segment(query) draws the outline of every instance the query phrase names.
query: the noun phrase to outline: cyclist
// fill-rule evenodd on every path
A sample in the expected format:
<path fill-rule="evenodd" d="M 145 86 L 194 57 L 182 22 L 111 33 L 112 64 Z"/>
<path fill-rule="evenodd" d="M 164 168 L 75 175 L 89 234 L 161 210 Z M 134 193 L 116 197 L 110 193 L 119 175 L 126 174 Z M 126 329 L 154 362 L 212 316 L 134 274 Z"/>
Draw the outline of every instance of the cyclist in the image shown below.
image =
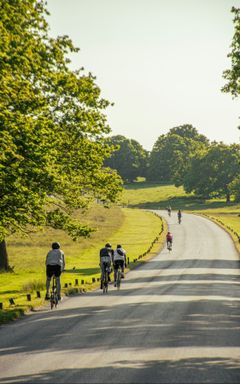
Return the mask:
<path fill-rule="evenodd" d="M 111 281 L 110 277 L 111 269 L 111 263 L 113 256 L 113 252 L 114 252 L 110 243 L 107 243 L 100 251 L 100 258 L 101 276 L 101 287 L 100 287 L 102 290 L 102 279 L 105 266 L 106 267 L 108 268 L 108 280 Z"/>
<path fill-rule="evenodd" d="M 46 293 L 45 300 L 49 300 L 50 298 L 49 292 L 51 280 L 52 276 L 55 275 L 56 279 L 56 284 L 58 299 L 61 300 L 61 289 L 60 276 L 65 267 L 65 258 L 64 253 L 60 248 L 60 243 L 56 242 L 52 242 L 52 248 L 48 253 L 46 257 L 46 273 L 47 277 L 46 284 Z"/>
<path fill-rule="evenodd" d="M 178 222 L 180 223 L 182 218 L 182 214 L 180 209 L 179 209 L 177 214 L 178 216 Z"/>
<path fill-rule="evenodd" d="M 166 236 L 167 247 L 167 249 L 170 245 L 172 248 L 173 236 L 171 232 L 168 232 Z"/>
<path fill-rule="evenodd" d="M 118 244 L 116 250 L 114 250 L 113 258 L 114 274 L 114 286 L 116 286 L 116 280 L 118 267 L 120 266 L 122 271 L 122 278 L 124 278 L 124 265 L 126 268 L 126 252 L 122 247 L 120 244 Z"/>

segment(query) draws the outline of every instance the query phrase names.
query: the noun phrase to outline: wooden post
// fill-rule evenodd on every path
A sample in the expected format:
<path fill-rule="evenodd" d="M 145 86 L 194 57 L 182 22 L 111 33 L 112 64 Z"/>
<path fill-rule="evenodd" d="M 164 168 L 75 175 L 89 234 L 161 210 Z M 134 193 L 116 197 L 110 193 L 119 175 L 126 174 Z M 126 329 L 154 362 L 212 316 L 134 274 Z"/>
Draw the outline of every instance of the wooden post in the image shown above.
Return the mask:
<path fill-rule="evenodd" d="M 41 296 L 40 291 L 35 292 L 37 293 L 37 298 L 41 298 Z"/>
<path fill-rule="evenodd" d="M 78 279 L 75 279 L 75 284 L 77 287 L 78 283 Z"/>
<path fill-rule="evenodd" d="M 27 294 L 27 301 L 31 301 L 31 295 L 29 294 Z"/>

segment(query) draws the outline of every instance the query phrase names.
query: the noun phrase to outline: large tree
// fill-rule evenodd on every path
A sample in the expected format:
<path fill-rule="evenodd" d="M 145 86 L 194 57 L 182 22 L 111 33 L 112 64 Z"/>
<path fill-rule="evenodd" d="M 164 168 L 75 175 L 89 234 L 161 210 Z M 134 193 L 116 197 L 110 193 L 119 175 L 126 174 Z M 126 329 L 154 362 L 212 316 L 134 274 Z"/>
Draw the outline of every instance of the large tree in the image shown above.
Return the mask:
<path fill-rule="evenodd" d="M 240 145 L 235 144 L 233 145 L 228 145 L 221 143 L 213 143 L 204 153 L 200 153 L 192 159 L 190 168 L 185 176 L 184 185 L 186 192 L 193 192 L 198 195 L 206 198 L 218 196 L 225 196 L 227 202 L 230 201 L 230 195 L 233 187 L 232 182 L 240 176 L 240 169 L 239 165 L 240 161 Z"/>
<path fill-rule="evenodd" d="M 0 138 L 1 142 L 0 163 L 0 268 L 8 269 L 8 264 L 5 240 L 8 235 L 18 231 L 28 232 L 33 226 L 48 225 L 66 230 L 75 239 L 80 236 L 88 236 L 92 229 L 72 219 L 72 212 L 78 208 L 86 208 L 91 200 L 95 198 L 106 201 L 115 201 L 121 188 L 121 181 L 119 176 L 109 168 L 104 167 L 104 161 L 111 153 L 112 148 L 105 144 L 105 136 L 111 131 L 102 112 L 110 103 L 100 97 L 100 90 L 91 74 L 85 74 L 83 70 L 71 71 L 69 67 L 68 53 L 78 51 L 67 36 L 54 39 L 49 36 L 45 4 L 45 0 L 0 0 Z"/>
<path fill-rule="evenodd" d="M 192 125 L 187 124 L 170 129 L 167 134 L 159 136 L 151 152 L 150 157 L 148 175 L 149 180 L 161 182 L 174 182 L 176 186 L 182 185 L 185 173 L 186 173 L 192 157 L 199 151 L 200 151 L 208 145 L 208 139 L 203 135 L 199 134 L 197 130 Z"/>
<path fill-rule="evenodd" d="M 232 7 L 232 12 L 234 15 L 233 21 L 234 25 L 234 33 L 231 46 L 232 49 L 228 56 L 231 60 L 231 68 L 224 71 L 223 76 L 227 81 L 222 90 L 229 93 L 234 97 L 238 97 L 240 94 L 240 8 Z"/>
<path fill-rule="evenodd" d="M 146 176 L 146 172 L 148 156 L 148 152 L 135 140 L 127 138 L 121 135 L 117 135 L 109 138 L 108 142 L 112 146 L 114 146 L 115 150 L 112 154 L 110 158 L 105 161 L 105 164 L 113 169 L 117 170 L 120 176 L 126 181 L 134 181 L 137 177 L 142 176 L 142 177 Z"/>

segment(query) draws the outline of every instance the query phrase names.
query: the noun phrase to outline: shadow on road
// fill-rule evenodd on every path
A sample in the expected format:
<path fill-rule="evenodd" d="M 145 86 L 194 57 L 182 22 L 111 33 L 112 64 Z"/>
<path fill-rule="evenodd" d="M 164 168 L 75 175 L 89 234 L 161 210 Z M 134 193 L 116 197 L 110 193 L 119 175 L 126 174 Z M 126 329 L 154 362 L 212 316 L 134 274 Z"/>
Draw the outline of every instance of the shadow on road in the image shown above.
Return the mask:
<path fill-rule="evenodd" d="M 147 362 L 142 360 L 136 361 L 120 359 L 116 362 L 116 366 L 104 366 L 100 368 L 82 369 L 58 369 L 34 375 L 23 375 L 12 377 L 8 377 L 8 382 L 15 383 L 66 383 L 66 377 L 69 383 L 129 383 L 133 384 L 144 383 L 176 383 L 180 384 L 191 383 L 211 383 L 215 384 L 216 372 L 218 372 L 218 377 L 222 378 L 221 383 L 238 384 L 240 379 L 238 362 L 231 359 L 201 358 L 193 358 L 174 361 L 162 361 L 152 360 Z M 0 379 L 0 383 L 5 383 L 4 378 Z M 132 381 L 128 380 L 132 377 Z"/>

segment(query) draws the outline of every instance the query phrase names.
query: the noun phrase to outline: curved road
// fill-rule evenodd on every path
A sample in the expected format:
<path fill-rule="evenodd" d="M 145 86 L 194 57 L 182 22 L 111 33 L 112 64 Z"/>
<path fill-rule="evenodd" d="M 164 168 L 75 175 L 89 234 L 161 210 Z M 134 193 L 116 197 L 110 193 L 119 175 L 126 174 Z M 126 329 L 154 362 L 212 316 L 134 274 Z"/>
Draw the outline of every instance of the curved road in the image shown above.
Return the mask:
<path fill-rule="evenodd" d="M 164 212 L 159 212 L 168 220 L 170 228 L 174 236 L 174 242 L 171 254 L 164 248 L 160 254 L 140 268 L 128 273 L 119 293 L 111 286 L 108 295 L 103 295 L 99 290 L 80 296 L 64 299 L 57 310 L 51 311 L 46 309 L 0 328 L 0 383 L 232 383 L 240 383 L 240 300 L 239 257 L 228 234 L 215 224 L 202 217 L 185 214 L 181 226 L 177 222 L 176 212 L 169 219 Z"/>

